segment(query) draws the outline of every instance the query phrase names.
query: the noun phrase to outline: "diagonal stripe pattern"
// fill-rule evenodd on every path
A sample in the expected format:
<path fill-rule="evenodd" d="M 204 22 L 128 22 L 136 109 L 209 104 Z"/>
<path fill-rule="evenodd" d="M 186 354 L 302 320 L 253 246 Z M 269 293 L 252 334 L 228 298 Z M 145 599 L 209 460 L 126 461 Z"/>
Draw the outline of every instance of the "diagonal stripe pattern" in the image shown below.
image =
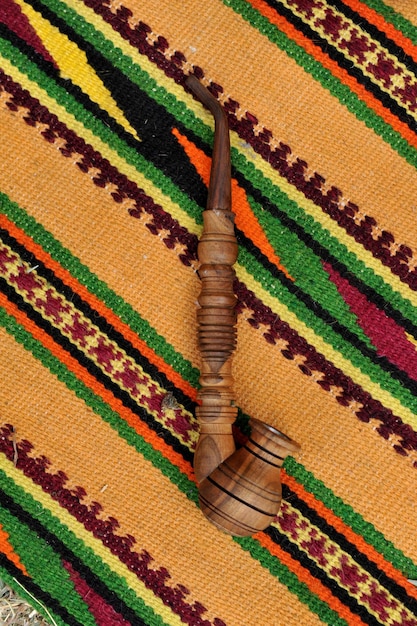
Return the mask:
<path fill-rule="evenodd" d="M 417 18 L 396 0 L 221 0 L 163 3 L 103 0 L 8 0 L 0 10 L 0 124 L 2 139 L 0 239 L 0 574 L 8 583 L 33 595 L 59 624 L 235 626 L 300 624 L 417 626 L 417 591 L 408 580 L 417 578 L 415 543 L 415 486 L 417 463 L 417 331 L 416 152 Z M 262 418 L 303 444 L 300 458 L 287 458 L 282 474 L 284 503 L 269 529 L 251 538 L 233 540 L 209 526 L 200 513 L 191 459 L 199 433 L 195 416 L 199 363 L 196 341 L 195 305 L 199 290 L 197 248 L 206 196 L 213 132 L 211 117 L 183 86 L 187 74 L 195 73 L 225 108 L 231 131 L 233 191 L 239 252 L 234 289 L 238 299 L 238 349 L 233 363 L 239 415 L 234 429 L 238 445 L 245 445 L 250 415 Z"/>

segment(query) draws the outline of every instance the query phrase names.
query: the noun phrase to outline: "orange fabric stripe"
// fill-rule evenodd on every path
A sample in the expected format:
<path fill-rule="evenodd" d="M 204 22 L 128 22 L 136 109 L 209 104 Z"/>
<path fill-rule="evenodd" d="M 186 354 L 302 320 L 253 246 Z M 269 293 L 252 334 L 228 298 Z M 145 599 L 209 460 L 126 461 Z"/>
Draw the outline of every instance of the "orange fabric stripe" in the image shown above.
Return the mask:
<path fill-rule="evenodd" d="M 272 263 L 286 275 L 290 280 L 294 280 L 289 274 L 285 267 L 281 264 L 280 260 L 266 236 L 257 219 L 253 213 L 250 206 L 244 189 L 239 186 L 236 180 L 232 178 L 231 182 L 233 203 L 236 208 L 235 213 L 235 224 L 261 251 L 268 259 Z M 205 155 L 203 151 L 199 149 L 175 128 L 171 131 L 184 149 L 191 162 L 207 187 L 209 184 L 211 159 Z"/>
<path fill-rule="evenodd" d="M 385 21 L 382 15 L 376 12 L 375 10 L 356 0 L 343 0 L 346 5 L 365 18 L 370 23 L 376 26 L 379 30 L 383 32 L 417 62 L 417 51 L 415 46 L 409 38 L 404 35 L 391 24 Z"/>
<path fill-rule="evenodd" d="M 194 475 L 190 464 L 174 451 L 131 411 L 108 390 L 91 375 L 68 353 L 56 343 L 48 334 L 35 324 L 15 305 L 8 300 L 4 294 L 0 293 L 0 305 L 22 326 L 38 341 L 67 367 L 81 381 L 95 393 L 99 396 L 115 411 L 141 436 L 156 450 L 162 453 L 164 457 L 177 467 L 193 481 Z"/>
<path fill-rule="evenodd" d="M 365 541 L 363 537 L 359 536 L 336 515 L 292 477 L 282 470 L 282 481 L 304 501 L 309 506 L 313 509 L 332 526 L 335 530 L 339 532 L 349 541 L 357 547 L 360 552 L 364 554 L 391 578 L 396 581 L 399 585 L 406 587 L 409 595 L 417 599 L 417 589 L 407 581 L 406 577 L 389 562 L 369 544 Z"/>
<path fill-rule="evenodd" d="M 9 561 L 10 561 L 19 569 L 20 569 L 25 576 L 29 576 L 29 575 L 24 565 L 22 564 L 18 554 L 15 552 L 13 547 L 10 543 L 9 539 L 9 535 L 4 529 L 0 523 L 0 552 L 6 555 Z"/>
<path fill-rule="evenodd" d="M 353 613 L 337 598 L 332 594 L 330 590 L 326 587 L 305 568 L 302 566 L 278 545 L 274 543 L 270 537 L 261 533 L 258 533 L 253 537 L 258 540 L 260 544 L 287 566 L 289 570 L 295 574 L 299 580 L 307 586 L 313 594 L 315 594 L 332 609 L 345 619 L 350 626 L 365 626 L 365 624 L 358 615 Z"/>
<path fill-rule="evenodd" d="M 196 401 L 197 391 L 157 354 L 108 307 L 85 287 L 64 268 L 51 257 L 47 252 L 22 230 L 7 218 L 4 214 L 0 214 L 0 226 L 4 227 L 12 236 L 28 250 L 32 252 L 36 257 L 58 277 L 103 317 L 157 368 L 166 375 L 171 382 L 193 400 Z"/>
<path fill-rule="evenodd" d="M 417 138 L 410 128 L 383 106 L 381 102 L 377 99 L 336 63 L 327 56 L 305 36 L 297 30 L 282 17 L 274 12 L 263 0 L 248 0 L 249 3 L 265 17 L 305 50 L 309 54 L 313 57 L 324 67 L 343 83 L 372 109 L 388 124 L 402 136 L 413 147 L 417 148 Z"/>

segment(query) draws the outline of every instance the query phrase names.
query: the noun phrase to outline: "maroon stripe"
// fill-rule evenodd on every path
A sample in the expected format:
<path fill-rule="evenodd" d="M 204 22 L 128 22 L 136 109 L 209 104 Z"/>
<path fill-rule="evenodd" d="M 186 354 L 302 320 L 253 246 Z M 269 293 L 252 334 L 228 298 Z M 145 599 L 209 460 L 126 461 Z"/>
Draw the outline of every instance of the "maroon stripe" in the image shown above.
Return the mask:
<path fill-rule="evenodd" d="M 57 68 L 57 64 L 45 47 L 41 39 L 18 4 L 13 0 L 0 0 L 0 23 L 4 24 L 21 39 L 29 45 L 47 61 L 51 63 Z"/>
<path fill-rule="evenodd" d="M 404 329 L 399 326 L 393 319 L 389 317 L 373 303 L 368 300 L 365 295 L 361 293 L 335 270 L 330 263 L 323 263 L 323 266 L 342 297 L 356 317 L 359 325 L 370 339 L 380 357 L 385 357 L 408 375 L 412 380 L 417 380 L 417 352 L 415 346 L 408 340 Z"/>
<path fill-rule="evenodd" d="M 63 566 L 68 572 L 75 589 L 82 599 L 87 605 L 98 626 L 132 626 L 132 622 L 127 621 L 121 614 L 116 612 L 114 608 L 105 601 L 103 597 L 98 594 L 81 576 L 68 561 L 62 561 Z"/>

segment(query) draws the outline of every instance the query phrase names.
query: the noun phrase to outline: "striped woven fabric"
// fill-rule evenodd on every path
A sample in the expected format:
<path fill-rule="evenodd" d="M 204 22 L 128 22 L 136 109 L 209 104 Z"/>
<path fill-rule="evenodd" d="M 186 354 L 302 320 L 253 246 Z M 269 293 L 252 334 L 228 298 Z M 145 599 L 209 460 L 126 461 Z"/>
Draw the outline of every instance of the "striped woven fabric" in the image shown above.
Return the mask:
<path fill-rule="evenodd" d="M 417 4 L 411 0 L 0 0 L 0 341 L 0 576 L 55 624 L 74 626 L 271 626 L 362 625 L 417 626 L 417 546 L 416 533 L 417 420 Z M 197 249 L 207 191 L 213 136 L 212 117 L 183 84 L 192 72 L 207 86 L 226 110 L 231 130 L 233 202 L 239 247 L 235 288 L 238 299 L 238 346 L 234 361 L 237 442 L 245 442 L 250 415 L 266 421 L 301 443 L 301 454 L 286 459 L 282 473 L 283 501 L 279 515 L 265 532 L 239 540 L 217 531 L 200 513 L 191 460 L 199 431 L 195 416 L 199 372 L 195 312 L 199 289 Z"/>

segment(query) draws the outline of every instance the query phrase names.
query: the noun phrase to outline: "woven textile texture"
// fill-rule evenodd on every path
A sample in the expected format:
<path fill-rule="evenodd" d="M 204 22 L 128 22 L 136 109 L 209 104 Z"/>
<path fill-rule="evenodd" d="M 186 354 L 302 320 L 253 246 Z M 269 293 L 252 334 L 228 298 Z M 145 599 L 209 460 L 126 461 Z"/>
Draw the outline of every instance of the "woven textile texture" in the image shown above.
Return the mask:
<path fill-rule="evenodd" d="M 417 626 L 417 488 L 417 4 L 411 0 L 0 0 L 0 578 L 24 596 L 54 624 L 73 626 L 378 626 Z M 238 415 L 234 431 L 239 444 L 246 440 L 251 415 L 270 424 L 301 443 L 301 454 L 284 460 L 282 508 L 268 530 L 239 540 L 220 532 L 201 515 L 191 462 L 199 431 L 195 416 L 200 362 L 196 337 L 196 302 L 199 292 L 197 245 L 207 193 L 213 138 L 213 118 L 184 85 L 193 72 L 226 109 L 231 132 L 233 204 L 239 248 L 235 286 L 238 303 L 238 345 L 233 364 Z"/>

